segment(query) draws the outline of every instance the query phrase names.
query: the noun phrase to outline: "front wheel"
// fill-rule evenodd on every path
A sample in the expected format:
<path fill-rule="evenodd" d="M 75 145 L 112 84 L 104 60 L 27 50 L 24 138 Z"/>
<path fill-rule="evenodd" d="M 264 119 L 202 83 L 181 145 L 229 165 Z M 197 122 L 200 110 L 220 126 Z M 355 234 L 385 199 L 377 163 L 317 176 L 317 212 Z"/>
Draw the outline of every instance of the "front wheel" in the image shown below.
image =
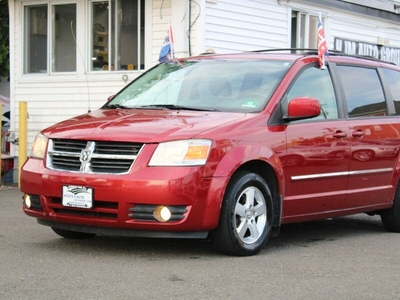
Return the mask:
<path fill-rule="evenodd" d="M 213 243 L 216 250 L 225 254 L 241 256 L 247 256 L 257 254 L 262 248 L 270 236 L 272 224 L 272 213 L 273 209 L 272 196 L 267 184 L 262 177 L 254 173 L 241 171 L 234 175 L 228 185 L 224 198 L 221 210 L 220 218 L 218 227 L 212 234 Z"/>
<path fill-rule="evenodd" d="M 52 227 L 50 228 L 57 234 L 62 237 L 69 239 L 87 239 L 92 238 L 97 235 L 96 234 L 90 233 L 78 232 L 60 229 Z"/>

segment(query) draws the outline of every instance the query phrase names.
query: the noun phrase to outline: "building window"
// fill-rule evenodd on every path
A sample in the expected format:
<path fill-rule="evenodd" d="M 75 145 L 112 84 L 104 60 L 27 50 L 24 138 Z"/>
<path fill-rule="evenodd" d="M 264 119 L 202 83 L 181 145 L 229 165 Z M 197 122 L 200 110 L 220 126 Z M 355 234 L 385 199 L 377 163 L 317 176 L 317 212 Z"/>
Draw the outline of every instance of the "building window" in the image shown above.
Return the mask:
<path fill-rule="evenodd" d="M 111 0 L 109 1 L 92 1 L 90 6 L 91 16 L 92 43 L 91 46 L 91 71 L 138 70 L 144 69 L 144 10 L 145 0 Z"/>
<path fill-rule="evenodd" d="M 302 48 L 317 49 L 318 45 L 317 35 L 318 29 L 318 16 L 314 15 L 304 12 L 296 11 L 292 11 L 291 38 L 291 48 Z M 324 18 L 322 18 L 322 22 L 325 27 Z"/>
<path fill-rule="evenodd" d="M 75 40 L 76 28 L 76 4 L 66 4 L 54 5 L 42 4 L 38 5 L 25 6 L 24 12 L 25 28 L 25 51 L 24 73 L 39 73 L 60 72 L 76 72 L 76 44 Z"/>

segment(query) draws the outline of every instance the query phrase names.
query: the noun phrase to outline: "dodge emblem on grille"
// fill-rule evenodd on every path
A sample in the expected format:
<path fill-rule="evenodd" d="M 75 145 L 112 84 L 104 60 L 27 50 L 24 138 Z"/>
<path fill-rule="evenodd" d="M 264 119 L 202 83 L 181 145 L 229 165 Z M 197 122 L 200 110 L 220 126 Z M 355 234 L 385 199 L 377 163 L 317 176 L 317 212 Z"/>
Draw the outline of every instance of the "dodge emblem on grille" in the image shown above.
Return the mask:
<path fill-rule="evenodd" d="M 89 141 L 86 146 L 86 148 L 81 151 L 80 158 L 81 163 L 84 164 L 88 163 L 90 160 L 94 151 L 95 142 Z"/>
<path fill-rule="evenodd" d="M 85 149 L 83 150 L 82 151 L 80 156 L 80 160 L 82 163 L 86 163 L 90 161 L 91 155 L 93 151 L 89 149 L 90 150 Z"/>

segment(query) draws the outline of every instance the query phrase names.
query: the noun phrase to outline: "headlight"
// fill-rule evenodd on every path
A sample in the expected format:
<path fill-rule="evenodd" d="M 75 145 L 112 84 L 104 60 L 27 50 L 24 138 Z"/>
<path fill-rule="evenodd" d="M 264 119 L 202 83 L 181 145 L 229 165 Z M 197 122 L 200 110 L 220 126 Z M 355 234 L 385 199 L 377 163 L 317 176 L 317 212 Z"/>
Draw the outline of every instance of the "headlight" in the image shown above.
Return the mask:
<path fill-rule="evenodd" d="M 36 137 L 32 145 L 31 151 L 29 156 L 32 158 L 36 158 L 43 159 L 45 155 L 46 148 L 48 140 L 48 138 L 42 134 L 40 132 Z"/>
<path fill-rule="evenodd" d="M 185 140 L 168 142 L 160 143 L 156 149 L 150 161 L 149 166 L 186 166 L 203 165 L 205 164 L 210 151 L 212 142 L 211 140 L 194 139 L 192 140 Z"/>

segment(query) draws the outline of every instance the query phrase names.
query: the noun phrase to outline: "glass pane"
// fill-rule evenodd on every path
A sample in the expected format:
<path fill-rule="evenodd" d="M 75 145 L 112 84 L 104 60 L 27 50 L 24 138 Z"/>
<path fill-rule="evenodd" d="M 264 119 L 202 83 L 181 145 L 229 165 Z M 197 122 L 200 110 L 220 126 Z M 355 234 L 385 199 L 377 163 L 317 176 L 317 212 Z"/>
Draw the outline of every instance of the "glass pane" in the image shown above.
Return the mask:
<path fill-rule="evenodd" d="M 398 71 L 387 69 L 383 69 L 385 76 L 390 87 L 391 92 L 395 106 L 396 115 L 400 115 L 400 72 Z"/>
<path fill-rule="evenodd" d="M 60 5 L 54 6 L 54 15 L 52 24 L 53 32 L 53 54 L 52 61 L 53 59 L 52 70 L 54 72 L 71 72 L 76 71 L 76 41 L 75 43 L 76 35 L 76 4 L 68 4 L 66 5 Z"/>
<path fill-rule="evenodd" d="M 47 40 L 48 32 L 47 24 L 48 14 L 48 10 L 47 5 L 36 5 L 34 6 L 29 6 L 25 8 L 25 15 L 26 23 L 25 38 L 26 44 L 25 53 L 26 61 L 24 73 L 47 73 L 47 48 L 48 38 Z"/>
<path fill-rule="evenodd" d="M 338 118 L 338 112 L 336 99 L 334 90 L 330 74 L 328 70 L 321 70 L 316 67 L 311 67 L 313 68 L 308 68 L 298 77 L 288 93 L 287 98 L 290 103 L 290 100 L 296 97 L 311 97 L 316 99 L 320 101 L 321 107 L 321 113 L 318 119 L 334 119 Z"/>
<path fill-rule="evenodd" d="M 265 106 L 280 80 L 291 66 L 291 62 L 285 61 L 257 61 L 225 60 L 205 61 L 187 61 L 180 64 L 176 63 L 161 64 L 147 72 L 129 85 L 105 105 L 111 107 L 138 107 L 144 109 L 153 107 L 173 106 L 177 105 L 183 108 L 202 110 L 209 110 L 241 112 L 250 112 L 261 111 Z"/>
<path fill-rule="evenodd" d="M 301 48 L 305 48 L 305 40 L 306 22 L 306 15 L 302 13 L 299 13 L 300 18 L 299 35 L 299 39 L 298 43 L 299 43 L 298 47 Z"/>
<path fill-rule="evenodd" d="M 144 69 L 143 63 L 144 59 L 139 59 L 139 51 L 143 56 L 144 50 L 144 1 L 132 0 L 120 0 L 116 1 L 112 0 L 112 23 L 116 25 L 112 29 L 113 38 L 112 45 L 113 49 L 112 62 L 112 69 L 118 70 L 137 69 Z M 140 47 L 138 50 L 138 42 Z"/>
<path fill-rule="evenodd" d="M 378 116 L 387 115 L 387 111 L 385 99 L 380 80 L 376 70 L 372 69 L 351 66 L 338 66 L 342 83 L 344 88 L 345 95 L 347 102 L 348 113 L 350 117 L 367 116 Z"/>
<path fill-rule="evenodd" d="M 123 70 L 144 69 L 144 10 L 145 0 L 110 0 L 111 10 L 109 15 L 109 10 L 108 2 L 95 2 L 92 4 L 93 34 L 93 43 L 92 70 Z M 107 44 L 110 40 L 110 45 Z"/>
<path fill-rule="evenodd" d="M 291 48 L 296 48 L 297 26 L 297 17 L 298 13 L 295 11 L 292 12 L 291 27 Z"/>
<path fill-rule="evenodd" d="M 92 3 L 92 42 L 93 40 L 92 49 L 92 59 L 91 70 L 107 70 L 108 68 L 109 60 L 108 56 L 109 52 L 108 43 L 109 40 L 108 33 L 109 24 L 108 19 L 108 1 L 101 1 Z"/>
<path fill-rule="evenodd" d="M 309 43 L 308 47 L 313 49 L 317 49 L 318 45 L 318 40 L 317 36 L 318 28 L 318 17 L 316 16 L 310 16 L 309 36 Z"/>

